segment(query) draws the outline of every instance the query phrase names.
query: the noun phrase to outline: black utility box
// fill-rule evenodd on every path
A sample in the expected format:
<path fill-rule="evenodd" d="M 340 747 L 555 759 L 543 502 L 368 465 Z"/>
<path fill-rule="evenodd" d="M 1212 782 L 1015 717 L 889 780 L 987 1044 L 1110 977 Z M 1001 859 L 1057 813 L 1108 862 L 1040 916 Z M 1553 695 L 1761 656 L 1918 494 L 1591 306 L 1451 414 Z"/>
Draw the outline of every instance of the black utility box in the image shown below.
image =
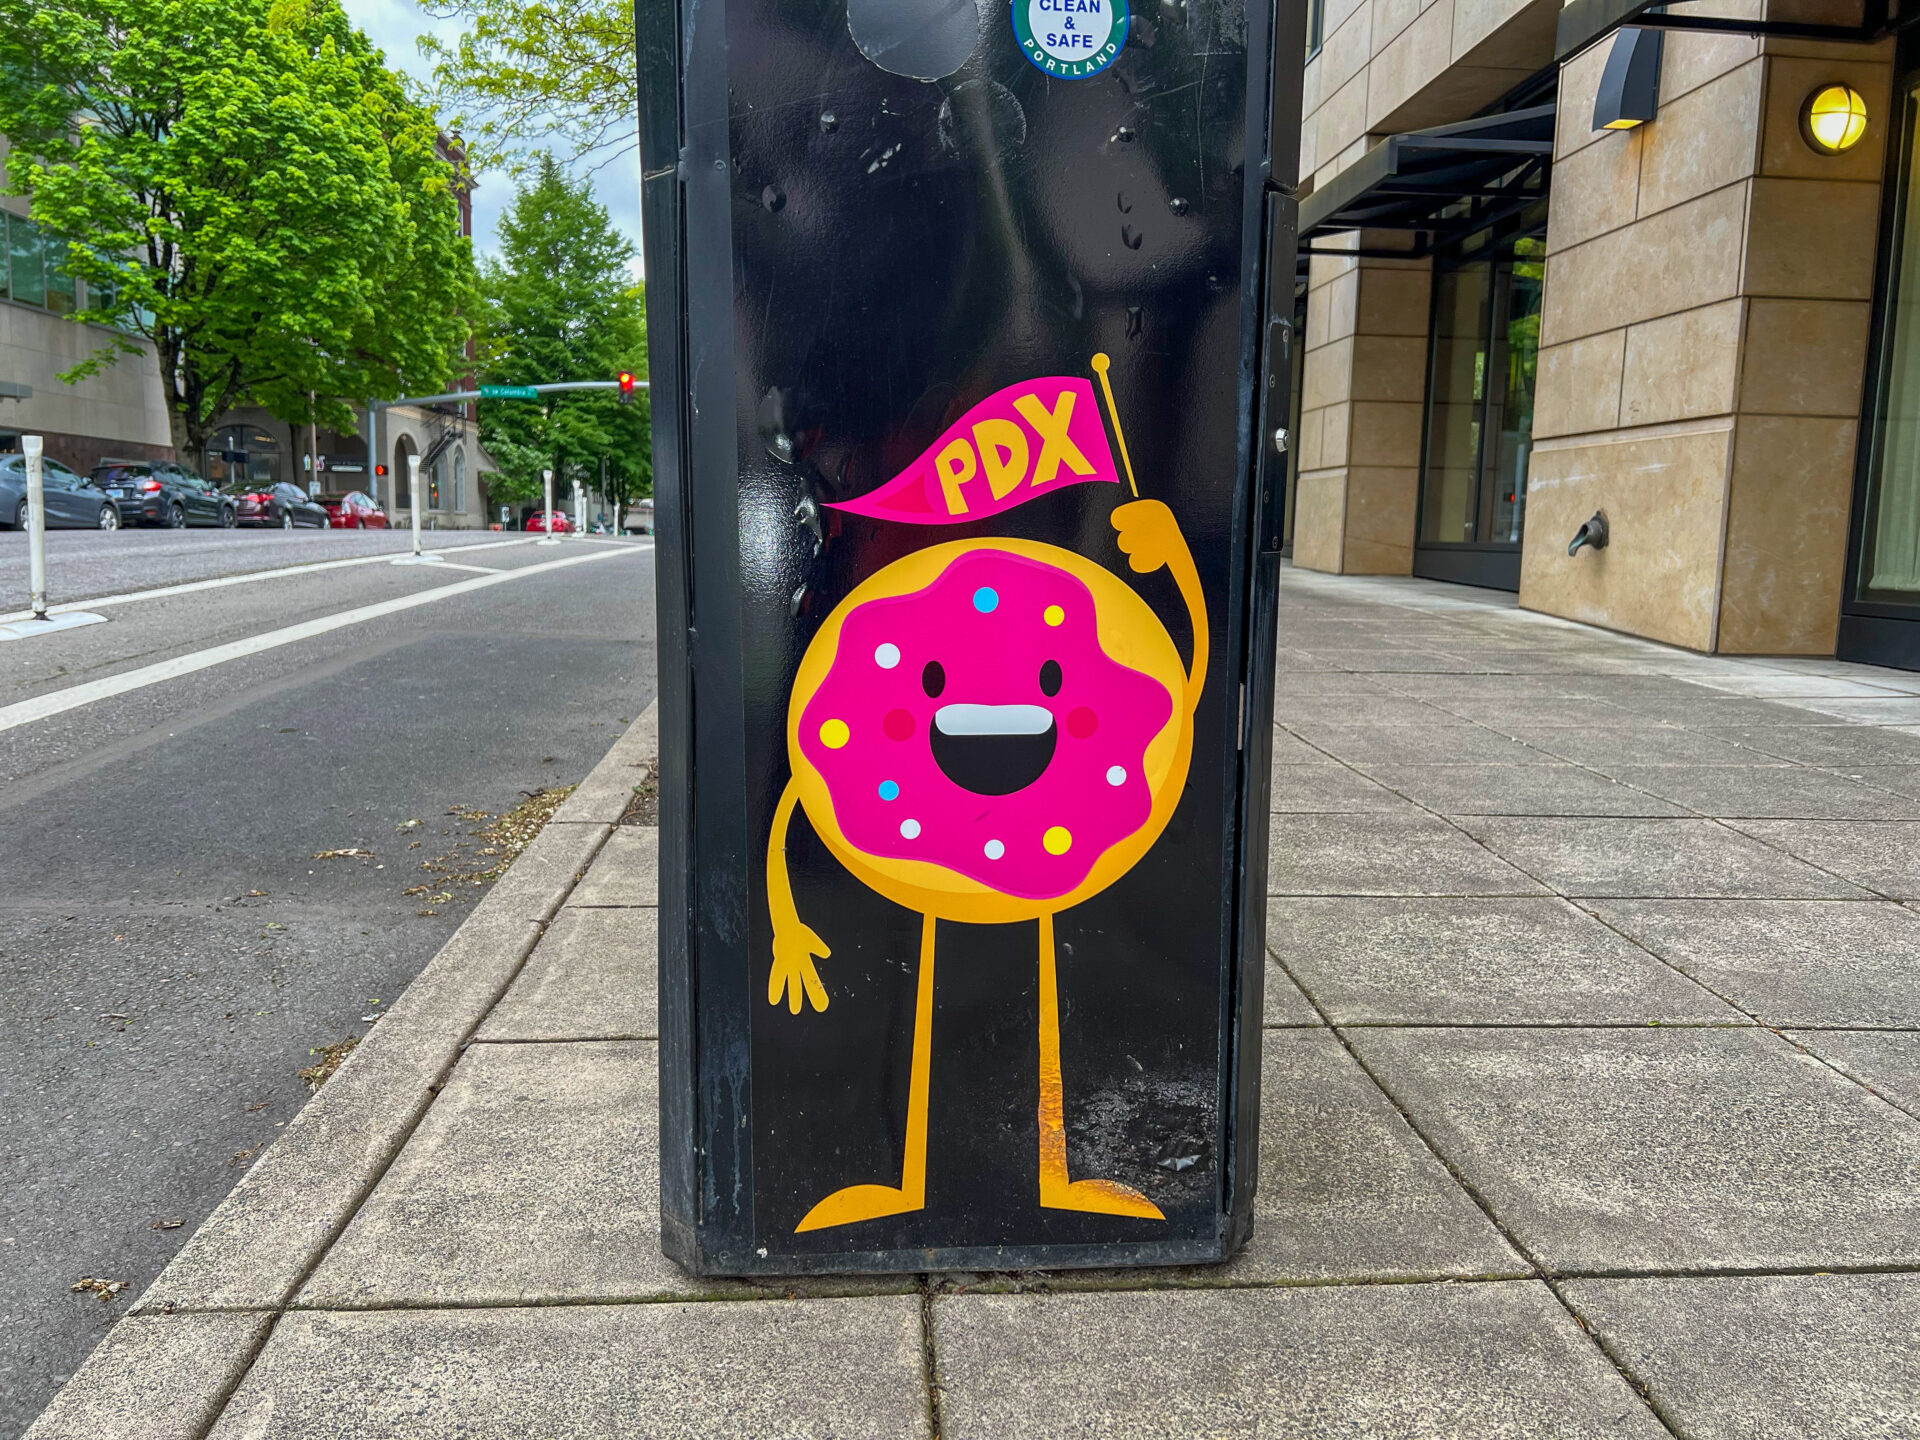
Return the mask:
<path fill-rule="evenodd" d="M 828 0 L 645 0 L 637 6 L 656 495 L 661 725 L 661 1159 L 665 1252 L 695 1273 L 733 1275 L 1190 1263 L 1223 1260 L 1247 1237 L 1255 1185 L 1274 632 L 1291 329 L 1302 0 Z"/>

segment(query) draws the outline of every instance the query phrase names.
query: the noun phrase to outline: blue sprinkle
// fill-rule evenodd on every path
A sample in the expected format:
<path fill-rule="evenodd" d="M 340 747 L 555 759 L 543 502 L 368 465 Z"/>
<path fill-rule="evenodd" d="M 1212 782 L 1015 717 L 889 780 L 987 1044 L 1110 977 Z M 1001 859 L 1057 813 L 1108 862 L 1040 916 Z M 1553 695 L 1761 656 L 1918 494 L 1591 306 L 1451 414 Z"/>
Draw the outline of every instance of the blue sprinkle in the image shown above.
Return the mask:
<path fill-rule="evenodd" d="M 999 598 L 996 591 L 990 587 L 981 587 L 974 592 L 973 603 L 977 611 L 983 614 L 991 613 L 996 609 L 999 602 Z"/>
<path fill-rule="evenodd" d="M 894 780 L 883 780 L 878 788 L 879 797 L 884 801 L 892 801 L 896 799 L 901 791 L 899 786 Z"/>

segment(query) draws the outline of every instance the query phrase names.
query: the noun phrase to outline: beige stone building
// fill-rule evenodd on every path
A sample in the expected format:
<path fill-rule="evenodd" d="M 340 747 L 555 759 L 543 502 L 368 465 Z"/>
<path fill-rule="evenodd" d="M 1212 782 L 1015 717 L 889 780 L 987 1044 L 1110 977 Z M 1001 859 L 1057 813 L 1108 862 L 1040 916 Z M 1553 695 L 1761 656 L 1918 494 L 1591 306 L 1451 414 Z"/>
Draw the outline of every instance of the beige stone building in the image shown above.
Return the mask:
<path fill-rule="evenodd" d="M 1890 33 L 1881 0 L 1721 0 L 1651 9 L 1640 0 L 1311 0 L 1301 165 L 1301 262 L 1296 312 L 1304 340 L 1292 441 L 1291 539 L 1295 564 L 1323 571 L 1420 575 L 1518 590 L 1521 605 L 1708 652 L 1835 655 L 1920 669 L 1920 220 L 1908 221 L 1920 48 Z M 1807 120 L 1810 99 L 1838 85 L 1867 116 L 1856 144 L 1833 154 L 1819 144 L 1839 132 Z M 1596 511 L 1606 517 L 1607 546 L 1567 548 Z"/>

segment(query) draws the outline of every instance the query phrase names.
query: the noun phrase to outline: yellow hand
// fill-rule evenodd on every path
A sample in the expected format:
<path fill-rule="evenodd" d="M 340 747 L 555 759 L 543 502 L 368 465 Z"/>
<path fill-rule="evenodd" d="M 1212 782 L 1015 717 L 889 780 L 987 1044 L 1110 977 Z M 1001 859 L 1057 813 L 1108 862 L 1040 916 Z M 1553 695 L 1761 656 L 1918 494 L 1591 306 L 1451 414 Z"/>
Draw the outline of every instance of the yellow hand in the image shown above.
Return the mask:
<path fill-rule="evenodd" d="M 776 930 L 773 947 L 774 957 L 768 984 L 768 1003 L 777 1006 L 784 996 L 791 1014 L 801 1013 L 803 994 L 814 1010 L 822 1012 L 828 1007 L 829 999 L 814 964 L 814 957 L 828 958 L 831 952 L 810 927 L 797 923 L 792 928 L 781 927 Z"/>
<path fill-rule="evenodd" d="M 1176 555 L 1186 555 L 1187 548 L 1171 510 L 1164 503 L 1154 500 L 1137 500 L 1121 506 L 1112 512 L 1111 520 L 1118 534 L 1117 542 L 1121 551 L 1130 557 L 1130 566 L 1136 573 L 1149 574 L 1167 565 Z"/>
<path fill-rule="evenodd" d="M 1137 500 L 1116 508 L 1111 516 L 1120 550 L 1129 556 L 1131 570 L 1145 575 L 1167 566 L 1189 611 L 1193 650 L 1185 696 L 1189 714 L 1196 709 L 1205 680 L 1209 651 L 1209 640 L 1205 602 L 1196 567 L 1174 515 L 1165 504 L 1152 500 Z"/>

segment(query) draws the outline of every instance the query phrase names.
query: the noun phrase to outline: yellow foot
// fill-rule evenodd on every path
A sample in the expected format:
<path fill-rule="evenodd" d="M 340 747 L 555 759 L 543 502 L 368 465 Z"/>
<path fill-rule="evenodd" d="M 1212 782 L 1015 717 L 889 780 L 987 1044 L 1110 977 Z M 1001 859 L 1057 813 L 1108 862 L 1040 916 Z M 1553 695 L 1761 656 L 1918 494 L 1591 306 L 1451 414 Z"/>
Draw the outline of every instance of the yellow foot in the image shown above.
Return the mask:
<path fill-rule="evenodd" d="M 797 1233 L 918 1211 L 924 1207 L 924 1195 L 884 1186 L 867 1184 L 848 1187 L 833 1193 L 815 1205 L 796 1228 Z"/>
<path fill-rule="evenodd" d="M 1041 1207 L 1160 1220 L 1165 1218 L 1160 1209 L 1138 1191 L 1117 1182 L 1100 1179 L 1089 1179 L 1073 1182 L 1042 1182 L 1040 1202 Z"/>

